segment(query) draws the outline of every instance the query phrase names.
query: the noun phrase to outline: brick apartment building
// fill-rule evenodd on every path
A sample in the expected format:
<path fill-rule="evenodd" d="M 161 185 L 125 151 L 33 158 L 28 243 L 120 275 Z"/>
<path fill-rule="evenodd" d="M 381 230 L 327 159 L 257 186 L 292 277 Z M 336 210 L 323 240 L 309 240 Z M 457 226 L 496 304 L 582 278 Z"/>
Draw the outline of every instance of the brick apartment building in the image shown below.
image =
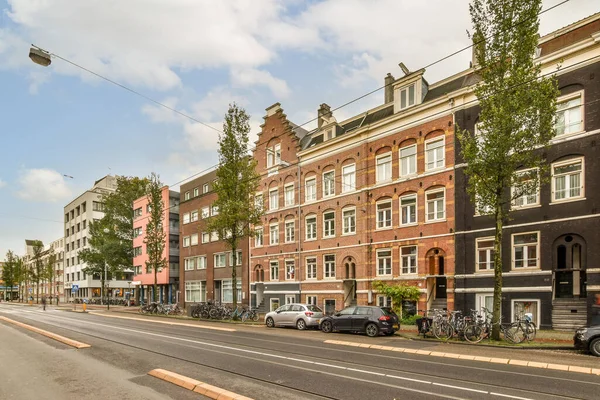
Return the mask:
<path fill-rule="evenodd" d="M 549 181 L 541 185 L 537 192 L 518 199 L 511 207 L 510 220 L 503 230 L 503 282 L 502 308 L 504 320 L 512 320 L 522 312 L 531 312 L 536 323 L 543 328 L 570 329 L 583 325 L 592 318 L 592 306 L 600 290 L 600 250 L 597 245 L 600 239 L 598 225 L 600 214 L 600 161 L 598 148 L 600 135 L 600 12 L 540 38 L 537 57 L 542 66 L 542 74 L 555 72 L 557 63 L 561 65 L 557 75 L 559 90 L 556 136 L 544 153 L 550 169 Z M 461 309 L 490 307 L 493 301 L 493 248 L 494 223 L 489 216 L 475 214 L 475 209 L 465 192 L 466 178 L 460 165 L 456 170 L 457 195 L 456 200 L 456 306 Z M 456 109 L 456 121 L 461 127 L 475 131 L 479 109 L 471 105 Z M 462 99 L 465 104 L 472 99 L 470 94 Z M 466 78 L 474 72 L 470 70 L 461 75 Z"/>
<path fill-rule="evenodd" d="M 161 191 L 164 206 L 163 223 L 163 228 L 166 234 L 163 253 L 163 257 L 167 262 L 167 267 L 157 272 L 158 301 L 162 303 L 177 303 L 177 294 L 180 289 L 179 280 L 180 275 L 179 260 L 179 208 L 180 196 L 178 192 L 170 190 L 168 186 L 164 186 Z M 154 301 L 154 271 L 147 268 L 146 263 L 148 256 L 144 241 L 146 237 L 146 226 L 150 217 L 149 200 L 147 195 L 135 200 L 133 204 L 134 219 L 133 224 L 134 232 L 133 245 L 134 255 L 133 259 L 134 273 L 132 284 L 134 288 L 128 288 L 132 297 L 136 297 L 138 301 L 142 298 L 145 302 Z M 135 288 L 139 288 L 136 293 Z"/>
<path fill-rule="evenodd" d="M 218 212 L 218 208 L 212 206 L 218 196 L 213 190 L 213 184 L 216 179 L 216 172 L 213 171 L 184 184 L 180 188 L 182 195 L 180 207 L 180 275 L 182 279 L 182 295 L 179 299 L 179 304 L 186 307 L 196 303 L 210 301 L 220 303 L 231 303 L 233 299 L 233 288 L 232 279 L 233 257 L 225 242 L 221 241 L 217 234 L 206 229 L 207 220 Z M 236 274 L 238 301 L 243 304 L 248 304 L 248 239 L 240 241 L 237 258 Z"/>

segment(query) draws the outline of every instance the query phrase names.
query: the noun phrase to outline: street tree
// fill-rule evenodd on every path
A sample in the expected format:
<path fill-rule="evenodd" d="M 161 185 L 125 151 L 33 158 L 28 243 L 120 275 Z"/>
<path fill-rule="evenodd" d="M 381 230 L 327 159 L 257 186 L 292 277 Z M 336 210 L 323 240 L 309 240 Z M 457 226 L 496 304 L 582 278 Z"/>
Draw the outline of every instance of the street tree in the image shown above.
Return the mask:
<path fill-rule="evenodd" d="M 36 303 L 39 303 L 40 283 L 44 281 L 44 272 L 45 274 L 43 257 L 44 253 L 44 247 L 42 242 L 36 239 L 33 243 L 33 253 L 32 262 L 29 270 L 30 280 L 32 284 L 35 284 L 36 288 Z"/>
<path fill-rule="evenodd" d="M 14 267 L 14 271 L 15 281 L 18 287 L 18 292 L 19 302 L 23 302 L 22 301 L 24 297 L 25 283 L 27 280 L 28 272 L 23 261 L 22 257 L 15 256 Z"/>
<path fill-rule="evenodd" d="M 149 176 L 146 192 L 150 216 L 147 222 L 144 242 L 146 246 L 147 257 L 146 266 L 147 272 L 152 272 L 154 277 L 153 294 L 153 301 L 158 302 L 158 274 L 162 269 L 166 267 L 167 263 L 164 253 L 166 237 L 166 233 L 164 228 L 165 216 L 164 218 L 165 205 L 162 196 L 162 184 L 157 174 L 153 173 Z"/>
<path fill-rule="evenodd" d="M 394 311 L 399 315 L 401 320 L 403 317 L 403 301 L 418 301 L 420 295 L 420 291 L 419 287 L 405 284 L 396 284 L 390 285 L 380 281 L 374 281 L 373 284 L 374 289 L 378 291 L 378 293 L 391 298 Z"/>
<path fill-rule="evenodd" d="M 15 285 L 17 281 L 16 272 L 17 262 L 17 258 L 11 250 L 9 250 L 6 255 L 6 260 L 3 267 L 2 274 L 1 278 L 4 283 L 5 289 L 5 293 L 4 297 L 6 301 L 10 297 L 12 297 L 12 290 Z M 10 296 L 7 294 L 10 289 Z"/>
<path fill-rule="evenodd" d="M 468 179 L 467 190 L 479 213 L 491 216 L 495 225 L 494 250 L 494 273 L 493 340 L 499 340 L 501 312 L 503 263 L 501 250 L 503 227 L 508 219 L 511 203 L 520 196 L 536 194 L 540 184 L 545 178 L 546 170 L 543 149 L 553 137 L 553 123 L 556 109 L 557 85 L 555 77 L 541 77 L 540 66 L 533 58 L 538 44 L 539 13 L 542 5 L 540 0 L 473 0 L 470 6 L 470 13 L 473 25 L 472 39 L 474 43 L 475 67 L 481 79 L 474 89 L 481 109 L 479 119 L 474 134 L 457 128 L 462 157 L 466 163 L 465 172 Z"/>
<path fill-rule="evenodd" d="M 223 132 L 219 137 L 219 165 L 216 173 L 217 179 L 214 185 L 214 190 L 219 198 L 213 203 L 218 213 L 209 220 L 207 224 L 209 231 L 218 233 L 220 237 L 227 245 L 231 251 L 232 257 L 232 276 L 233 306 L 237 308 L 237 273 L 238 257 L 237 250 L 241 240 L 254 234 L 253 226 L 258 224 L 264 211 L 261 205 L 255 204 L 254 197 L 257 190 L 260 177 L 256 171 L 256 162 L 249 154 L 248 148 L 250 128 L 248 115 L 245 110 L 234 103 L 230 105 L 223 124 Z"/>
<path fill-rule="evenodd" d="M 50 249 L 47 255 L 46 262 L 44 266 L 44 272 L 43 277 L 49 287 L 49 293 L 51 297 L 54 292 L 56 272 L 55 268 L 57 256 L 53 249 Z"/>

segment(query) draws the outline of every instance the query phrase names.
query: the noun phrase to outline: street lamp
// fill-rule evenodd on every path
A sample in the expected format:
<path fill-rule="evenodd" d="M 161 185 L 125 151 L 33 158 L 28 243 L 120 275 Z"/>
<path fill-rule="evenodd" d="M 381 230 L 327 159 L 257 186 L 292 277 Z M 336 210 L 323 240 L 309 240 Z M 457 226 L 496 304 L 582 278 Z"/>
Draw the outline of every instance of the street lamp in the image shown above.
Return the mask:
<path fill-rule="evenodd" d="M 50 65 L 51 63 L 51 54 L 37 47 L 31 47 L 30 50 L 29 54 L 29 58 L 35 63 L 42 66 L 46 67 Z"/>

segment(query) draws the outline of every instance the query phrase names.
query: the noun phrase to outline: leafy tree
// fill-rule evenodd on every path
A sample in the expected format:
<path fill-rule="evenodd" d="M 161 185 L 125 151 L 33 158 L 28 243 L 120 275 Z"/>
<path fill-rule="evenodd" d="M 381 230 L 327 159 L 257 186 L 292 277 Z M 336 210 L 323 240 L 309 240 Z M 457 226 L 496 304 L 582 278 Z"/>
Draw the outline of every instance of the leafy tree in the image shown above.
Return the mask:
<path fill-rule="evenodd" d="M 237 251 L 240 240 L 253 234 L 253 225 L 258 224 L 264 211 L 260 206 L 255 204 L 253 198 L 258 188 L 259 176 L 256 171 L 256 162 L 249 154 L 248 148 L 250 127 L 248 114 L 234 103 L 230 105 L 223 124 L 223 133 L 219 137 L 219 166 L 216 172 L 217 180 L 213 188 L 219 197 L 214 204 L 218 210 L 218 214 L 210 219 L 207 225 L 209 230 L 218 233 L 220 237 L 231 249 L 233 262 L 232 271 L 233 307 L 237 307 Z"/>
<path fill-rule="evenodd" d="M 40 286 L 40 282 L 44 281 L 44 264 L 43 259 L 44 247 L 42 241 L 36 240 L 33 244 L 33 254 L 32 263 L 30 267 L 29 271 L 31 282 L 35 284 L 36 288 L 36 303 L 39 303 Z"/>
<path fill-rule="evenodd" d="M 420 294 L 420 290 L 418 287 L 404 284 L 389 285 L 381 281 L 374 281 L 373 286 L 377 291 L 383 295 L 392 299 L 393 308 L 402 320 L 403 314 L 402 305 L 404 301 L 418 301 Z"/>
<path fill-rule="evenodd" d="M 15 256 L 14 261 L 14 273 L 15 281 L 18 286 L 18 290 L 19 302 L 22 302 L 24 295 L 24 290 L 25 286 L 24 283 L 26 282 L 28 273 L 23 261 L 22 257 Z"/>
<path fill-rule="evenodd" d="M 534 193 L 545 175 L 545 161 L 541 152 L 553 136 L 553 122 L 556 109 L 557 85 L 554 77 L 546 78 L 540 77 L 540 65 L 534 62 L 533 58 L 538 42 L 539 13 L 541 9 L 541 0 L 473 0 L 470 11 L 474 30 L 472 36 L 480 83 L 474 88 L 481 108 L 476 136 L 466 131 L 457 130 L 463 158 L 467 164 L 465 171 L 468 178 L 467 190 L 480 213 L 490 215 L 495 223 L 494 256 L 494 273 L 495 277 L 492 338 L 498 341 L 502 287 L 502 230 L 509 214 L 511 201 L 525 194 Z M 518 171 L 535 167 L 538 171 L 525 177 Z"/>
<path fill-rule="evenodd" d="M 55 275 L 56 275 L 55 271 L 56 261 L 57 257 L 52 248 L 47 255 L 46 263 L 44 267 L 44 271 L 43 275 L 44 279 L 49 287 L 49 293 L 51 297 L 53 295 L 53 291 L 55 280 Z"/>
<path fill-rule="evenodd" d="M 17 258 L 12 251 L 9 250 L 6 255 L 6 261 L 2 270 L 2 274 L 1 278 L 4 283 L 5 289 L 5 294 L 4 298 L 8 300 L 8 291 L 10 287 L 11 293 L 10 297 L 12 297 L 12 289 L 16 284 L 17 279 L 16 274 L 16 270 Z"/>
<path fill-rule="evenodd" d="M 159 271 L 166 267 L 167 263 L 164 254 L 166 235 L 164 227 L 164 213 L 165 205 L 162 196 L 162 184 L 157 174 L 152 173 L 149 179 L 146 192 L 150 214 L 150 217 L 146 226 L 146 233 L 144 241 L 146 246 L 147 258 L 146 265 L 147 271 L 152 271 L 154 275 L 154 283 L 153 287 L 154 301 L 158 302 L 158 291 L 157 276 Z"/>

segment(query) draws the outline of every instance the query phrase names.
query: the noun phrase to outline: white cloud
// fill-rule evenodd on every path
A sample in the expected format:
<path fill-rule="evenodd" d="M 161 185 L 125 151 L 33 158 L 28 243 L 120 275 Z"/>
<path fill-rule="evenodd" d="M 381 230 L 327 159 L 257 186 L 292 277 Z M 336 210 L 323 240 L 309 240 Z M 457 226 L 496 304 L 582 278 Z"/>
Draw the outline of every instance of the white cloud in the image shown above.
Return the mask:
<path fill-rule="evenodd" d="M 29 169 L 21 172 L 19 180 L 20 185 L 20 189 L 16 194 L 21 198 L 25 200 L 37 202 L 54 202 L 67 199 L 71 196 L 71 191 L 68 187 L 62 175 L 56 171 L 48 169 Z"/>
<path fill-rule="evenodd" d="M 7 185 L 6 182 L 1 179 L 0 180 L 0 188 L 2 188 L 6 186 Z"/>
<path fill-rule="evenodd" d="M 260 86 L 267 86 L 275 96 L 279 98 L 285 98 L 289 96 L 290 92 L 289 88 L 284 80 L 272 76 L 270 72 L 253 68 L 233 68 L 231 71 L 231 80 L 233 84 L 241 87 Z"/>

